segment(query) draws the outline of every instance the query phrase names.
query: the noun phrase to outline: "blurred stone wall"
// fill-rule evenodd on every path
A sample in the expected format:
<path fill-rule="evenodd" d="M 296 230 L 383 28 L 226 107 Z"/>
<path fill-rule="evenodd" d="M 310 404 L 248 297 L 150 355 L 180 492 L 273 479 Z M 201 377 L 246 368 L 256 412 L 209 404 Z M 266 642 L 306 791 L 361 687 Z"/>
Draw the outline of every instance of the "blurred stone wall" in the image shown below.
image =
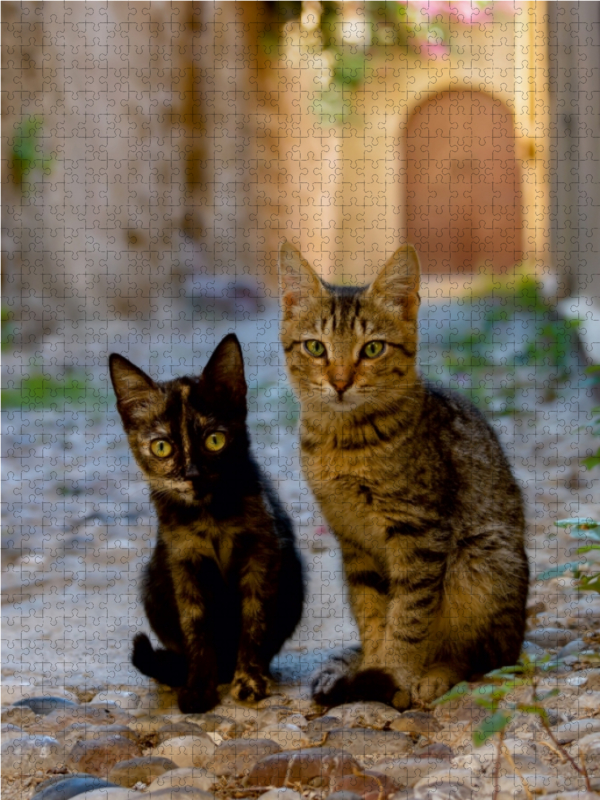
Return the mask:
<path fill-rule="evenodd" d="M 277 180 L 268 126 L 273 98 L 257 79 L 260 55 L 256 40 L 263 25 L 263 3 L 151 3 L 3 2 L 2 150 L 3 168 L 3 273 L 5 302 L 26 324 L 28 318 L 47 327 L 66 319 L 144 318 L 160 312 L 160 303 L 186 291 L 186 276 L 201 273 L 232 276 L 251 274 L 264 280 L 267 261 L 272 268 L 278 237 L 272 218 L 277 216 Z M 273 186 L 273 193 L 258 187 L 259 180 Z"/>

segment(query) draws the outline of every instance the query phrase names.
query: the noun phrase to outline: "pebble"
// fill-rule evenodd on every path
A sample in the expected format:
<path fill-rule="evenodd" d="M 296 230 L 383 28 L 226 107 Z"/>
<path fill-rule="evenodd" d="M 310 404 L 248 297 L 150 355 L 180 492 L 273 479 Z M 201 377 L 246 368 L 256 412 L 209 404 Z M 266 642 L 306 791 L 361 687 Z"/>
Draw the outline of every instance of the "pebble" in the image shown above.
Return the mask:
<path fill-rule="evenodd" d="M 398 785 L 411 787 L 424 778 L 432 772 L 440 769 L 441 764 L 440 760 L 436 759 L 412 758 L 407 758 L 378 761 L 376 765 L 377 771 L 389 777 L 398 783 Z"/>
<path fill-rule="evenodd" d="M 592 734 L 600 731 L 600 718 L 585 718 L 561 724 L 553 729 L 553 733 L 560 744 L 567 744 L 577 740 L 589 734 Z"/>
<path fill-rule="evenodd" d="M 346 704 L 328 709 L 327 716 L 336 717 L 341 721 L 343 727 L 368 727 L 378 729 L 382 729 L 391 723 L 400 716 L 400 712 L 388 705 L 378 702 L 359 702 Z"/>
<path fill-rule="evenodd" d="M 103 787 L 87 791 L 77 796 L 79 800 L 142 800 L 139 791 L 116 786 L 114 787 Z"/>
<path fill-rule="evenodd" d="M 338 749 L 330 747 L 316 747 L 278 753 L 267 757 L 255 764 L 246 780 L 246 786 L 272 786 L 279 787 L 287 783 L 301 783 L 318 787 L 346 774 L 353 774 L 359 771 L 360 767 L 352 756 Z"/>
<path fill-rule="evenodd" d="M 48 781 L 40 785 L 45 787 L 40 791 L 40 786 L 34 796 L 36 800 L 68 800 L 72 797 L 103 787 L 107 788 L 116 786 L 98 777 L 81 774 L 83 775 L 66 776 L 60 776 L 49 785 Z"/>
<path fill-rule="evenodd" d="M 598 800 L 598 792 L 574 791 L 565 791 L 563 792 L 553 793 L 544 795 L 544 800 Z"/>
<path fill-rule="evenodd" d="M 583 639 L 574 639 L 560 649 L 556 656 L 557 659 L 563 659 L 569 656 L 576 655 L 586 650 L 587 646 Z"/>
<path fill-rule="evenodd" d="M 140 706 L 141 699 L 138 694 L 128 691 L 118 691 L 102 691 L 95 695 L 91 702 L 98 705 L 112 703 L 124 710 L 136 709 Z"/>
<path fill-rule="evenodd" d="M 297 725 L 285 723 L 276 723 L 265 727 L 261 729 L 260 734 L 261 738 L 267 739 L 276 742 L 283 749 L 298 749 L 310 745 L 310 740 Z"/>
<path fill-rule="evenodd" d="M 431 758 L 441 760 L 451 760 L 454 756 L 454 751 L 447 745 L 440 743 L 434 742 L 419 747 L 415 750 L 413 756 L 421 758 Z"/>
<path fill-rule="evenodd" d="M 118 735 L 127 738 L 136 743 L 140 743 L 138 735 L 127 727 L 122 725 L 108 725 L 90 726 L 83 723 L 75 723 L 55 733 L 55 737 L 67 750 L 71 750 L 76 743 L 80 741 L 98 740 L 113 735 Z"/>
<path fill-rule="evenodd" d="M 325 734 L 332 730 L 339 728 L 340 724 L 340 718 L 328 715 L 324 715 L 308 722 L 305 733 L 309 740 L 313 743 L 323 743 L 325 736 Z"/>
<path fill-rule="evenodd" d="M 259 796 L 259 800 L 302 800 L 302 795 L 292 789 L 281 787 L 279 788 L 274 788 Z"/>
<path fill-rule="evenodd" d="M 159 728 L 157 732 L 157 739 L 156 744 L 158 745 L 170 739 L 188 736 L 202 736 L 203 730 L 198 724 L 189 722 L 183 720 L 178 722 L 171 722 Z"/>
<path fill-rule="evenodd" d="M 129 788 L 134 787 L 139 781 L 149 785 L 156 778 L 173 769 L 177 768 L 176 764 L 168 758 L 148 756 L 144 756 L 119 762 L 113 766 L 108 775 L 108 780 L 121 786 Z"/>
<path fill-rule="evenodd" d="M 543 658 L 546 653 L 543 647 L 531 641 L 525 640 L 522 647 L 522 652 L 526 655 L 531 659 L 538 659 Z"/>
<path fill-rule="evenodd" d="M 179 736 L 165 740 L 151 751 L 150 755 L 161 756 L 171 759 L 179 767 L 205 767 L 209 766 L 216 750 L 216 745 L 207 734 L 202 732 L 194 735 Z"/>
<path fill-rule="evenodd" d="M 366 800 L 371 800 L 371 796 L 376 800 L 380 797 L 388 797 L 400 788 L 400 785 L 392 778 L 380 772 L 373 770 L 365 770 L 357 774 L 350 774 L 331 778 L 329 784 L 329 788 L 333 793 L 337 792 L 346 791 L 354 793 L 362 797 Z"/>
<path fill-rule="evenodd" d="M 362 800 L 361 796 L 351 791 L 342 790 L 344 791 L 337 791 L 331 794 L 329 794 L 326 800 Z"/>
<path fill-rule="evenodd" d="M 523 782 L 526 782 L 528 789 L 535 795 L 545 794 L 562 790 L 575 790 L 581 783 L 580 777 L 576 774 L 559 773 L 555 769 L 551 773 L 548 771 L 524 772 L 520 775 L 501 775 L 498 782 L 501 792 L 505 792 L 517 800 L 527 800 L 528 794 Z"/>
<path fill-rule="evenodd" d="M 579 709 L 584 709 L 592 711 L 597 711 L 600 707 L 600 691 L 594 691 L 584 690 L 577 698 L 577 704 Z"/>
<path fill-rule="evenodd" d="M 204 732 L 212 732 L 219 731 L 221 726 L 225 724 L 230 724 L 234 721 L 226 717 L 209 712 L 202 714 L 191 714 L 180 720 L 172 720 L 173 725 L 182 723 L 187 724 L 192 724 Z"/>
<path fill-rule="evenodd" d="M 211 791 L 218 780 L 218 776 L 207 770 L 200 768 L 177 768 L 168 771 L 153 780 L 148 787 L 148 792 L 158 789 L 165 788 L 173 788 L 181 786 L 188 786 L 206 791 Z"/>
<path fill-rule="evenodd" d="M 36 696 L 24 698 L 14 703 L 14 707 L 28 707 L 34 714 L 46 716 L 54 711 L 78 707 L 77 703 L 62 697 L 46 696 Z"/>
<path fill-rule="evenodd" d="M 578 752 L 588 757 L 594 754 L 600 753 L 600 732 L 594 732 L 583 736 L 577 741 L 577 748 Z"/>
<path fill-rule="evenodd" d="M 268 756 L 281 752 L 281 746 L 272 740 L 262 739 L 244 739 L 224 742 L 216 749 L 214 758 L 210 767 L 217 776 L 239 776 L 247 773 L 260 761 Z"/>
<path fill-rule="evenodd" d="M 419 711 L 406 711 L 392 721 L 389 727 L 392 731 L 408 733 L 415 735 L 424 735 L 430 737 L 440 730 L 441 726 L 432 714 Z"/>
<path fill-rule="evenodd" d="M 0 737 L 2 742 L 9 741 L 13 739 L 23 737 L 21 736 L 28 735 L 20 727 L 10 723 L 2 723 Z"/>
<path fill-rule="evenodd" d="M 585 670 L 581 673 L 586 676 L 586 688 L 593 690 L 600 690 L 600 669 L 596 668 L 592 669 Z"/>
<path fill-rule="evenodd" d="M 0 689 L 1 705 L 6 706 L 15 705 L 17 702 L 26 698 L 40 697 L 38 687 L 28 683 L 11 683 L 7 682 L 3 679 Z M 77 697 L 72 693 L 55 686 L 52 690 L 52 695 L 58 697 L 77 703 Z"/>
<path fill-rule="evenodd" d="M 0 754 L 3 776 L 8 777 L 14 777 L 34 773 L 38 770 L 44 771 L 54 767 L 63 761 L 63 752 L 58 741 L 51 737 L 43 735 L 25 735 L 2 743 Z"/>
<path fill-rule="evenodd" d="M 474 774 L 471 770 L 463 768 L 454 768 L 450 766 L 442 768 L 438 768 L 414 783 L 415 790 L 426 787 L 432 786 L 438 783 L 445 783 L 458 784 L 469 787 L 472 791 L 480 791 L 484 785 L 485 779 L 478 775 Z"/>
<path fill-rule="evenodd" d="M 166 722 L 169 717 L 154 715 L 146 715 L 137 718 L 128 723 L 129 728 L 139 735 L 144 736 L 156 733 L 162 728 L 166 726 Z M 175 723 L 169 720 L 168 725 L 175 724 Z"/>
<path fill-rule="evenodd" d="M 325 745 L 341 749 L 352 755 L 361 757 L 378 755 L 379 756 L 392 757 L 405 754 L 411 751 L 414 743 L 407 734 L 401 732 L 354 728 L 333 729 L 327 735 Z"/>
<path fill-rule="evenodd" d="M 562 648 L 572 642 L 577 640 L 578 636 L 576 632 L 571 630 L 554 627 L 541 627 L 533 630 L 526 634 L 527 641 L 532 642 L 544 648 Z"/>
<path fill-rule="evenodd" d="M 142 756 L 142 750 L 136 743 L 125 737 L 118 735 L 110 735 L 103 738 L 80 741 L 75 744 L 69 755 L 67 763 L 69 768 L 89 773 L 93 775 L 106 777 L 114 765 L 122 761 Z"/>
<path fill-rule="evenodd" d="M 432 785 L 426 784 L 415 788 L 413 796 L 416 800 L 474 800 L 480 796 L 479 792 L 474 794 L 471 788 L 462 784 L 440 781 Z"/>
<path fill-rule="evenodd" d="M 10 723 L 22 728 L 27 728 L 36 722 L 36 715 L 27 707 L 16 707 L 12 706 L 2 711 L 0 715 L 0 721 L 3 723 Z"/>
<path fill-rule="evenodd" d="M 44 718 L 43 725 L 49 729 L 61 730 L 74 723 L 81 722 L 90 725 L 127 724 L 133 721 L 130 715 L 115 706 L 85 704 L 77 706 L 54 710 Z"/>
<path fill-rule="evenodd" d="M 173 788 L 156 789 L 141 796 L 137 795 L 138 800 L 142 800 L 143 797 L 157 798 L 163 800 L 175 800 L 180 797 L 183 800 L 215 800 L 215 795 L 192 786 L 178 786 Z"/>

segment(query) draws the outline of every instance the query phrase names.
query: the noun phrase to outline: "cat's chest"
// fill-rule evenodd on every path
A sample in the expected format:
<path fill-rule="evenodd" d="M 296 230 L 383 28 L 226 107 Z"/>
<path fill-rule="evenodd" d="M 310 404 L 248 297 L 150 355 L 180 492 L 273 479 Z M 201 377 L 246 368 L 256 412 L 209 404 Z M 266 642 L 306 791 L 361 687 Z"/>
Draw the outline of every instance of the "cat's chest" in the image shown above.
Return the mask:
<path fill-rule="evenodd" d="M 362 505 L 370 505 L 374 503 L 373 494 L 370 489 L 379 485 L 388 478 L 391 471 L 395 473 L 393 453 L 378 452 L 370 448 L 352 449 L 334 445 L 331 440 L 325 439 L 322 445 L 309 448 L 301 446 L 301 460 L 303 470 L 314 492 L 319 496 L 323 494 L 329 495 L 334 489 L 345 494 L 349 492 L 357 495 L 357 501 Z M 394 474 L 394 482 L 397 487 L 402 481 L 400 476 Z"/>
<path fill-rule="evenodd" d="M 329 524 L 338 532 L 354 530 L 357 525 L 362 528 L 367 525 L 373 536 L 380 527 L 383 538 L 385 530 L 379 493 L 377 489 L 382 479 L 377 466 L 373 464 L 373 460 L 356 454 L 350 455 L 343 450 L 332 448 L 324 448 L 320 451 L 302 452 L 302 464 L 304 473 L 313 492 Z"/>
<path fill-rule="evenodd" d="M 206 558 L 213 560 L 222 570 L 226 570 L 231 560 L 232 546 L 231 537 L 225 534 L 215 522 L 202 520 L 197 522 L 179 526 L 171 526 L 168 531 L 165 531 L 172 557 L 178 561 L 194 562 L 199 559 Z"/>

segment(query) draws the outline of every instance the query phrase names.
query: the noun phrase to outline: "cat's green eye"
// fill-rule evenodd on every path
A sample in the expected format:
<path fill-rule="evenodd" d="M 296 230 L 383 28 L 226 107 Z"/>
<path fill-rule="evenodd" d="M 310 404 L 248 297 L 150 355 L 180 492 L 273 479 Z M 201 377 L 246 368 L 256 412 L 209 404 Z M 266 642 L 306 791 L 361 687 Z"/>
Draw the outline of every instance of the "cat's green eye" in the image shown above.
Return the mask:
<path fill-rule="evenodd" d="M 382 354 L 385 348 L 384 342 L 378 341 L 371 341 L 364 346 L 362 350 L 362 355 L 368 359 L 372 359 L 376 358 Z"/>
<path fill-rule="evenodd" d="M 213 452 L 217 452 L 223 449 L 225 445 L 227 440 L 225 434 L 221 432 L 217 431 L 210 434 L 206 437 L 205 441 L 205 445 L 208 450 Z"/>
<path fill-rule="evenodd" d="M 173 451 L 172 445 L 167 440 L 159 439 L 151 441 L 150 448 L 152 453 L 159 458 L 165 458 L 171 455 Z"/>
<path fill-rule="evenodd" d="M 303 344 L 307 352 L 314 357 L 319 358 L 323 357 L 325 355 L 326 351 L 325 345 L 319 340 L 308 340 Z"/>

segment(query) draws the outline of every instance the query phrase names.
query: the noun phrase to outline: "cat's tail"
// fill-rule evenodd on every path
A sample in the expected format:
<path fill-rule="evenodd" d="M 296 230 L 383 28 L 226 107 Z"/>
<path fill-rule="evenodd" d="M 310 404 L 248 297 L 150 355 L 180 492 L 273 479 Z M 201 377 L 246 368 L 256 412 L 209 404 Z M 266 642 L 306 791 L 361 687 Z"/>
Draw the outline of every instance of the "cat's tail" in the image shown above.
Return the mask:
<path fill-rule="evenodd" d="M 139 633 L 134 638 L 131 662 L 141 673 L 171 687 L 179 687 L 185 685 L 187 677 L 187 665 L 185 657 L 171 650 L 161 649 L 154 649 L 147 635 Z"/>
<path fill-rule="evenodd" d="M 392 705 L 398 689 L 392 676 L 380 669 L 358 670 L 361 657 L 360 648 L 348 648 L 340 653 L 334 654 L 311 677 L 311 694 L 314 701 L 323 706 L 330 707 L 358 701 L 377 701 Z"/>

